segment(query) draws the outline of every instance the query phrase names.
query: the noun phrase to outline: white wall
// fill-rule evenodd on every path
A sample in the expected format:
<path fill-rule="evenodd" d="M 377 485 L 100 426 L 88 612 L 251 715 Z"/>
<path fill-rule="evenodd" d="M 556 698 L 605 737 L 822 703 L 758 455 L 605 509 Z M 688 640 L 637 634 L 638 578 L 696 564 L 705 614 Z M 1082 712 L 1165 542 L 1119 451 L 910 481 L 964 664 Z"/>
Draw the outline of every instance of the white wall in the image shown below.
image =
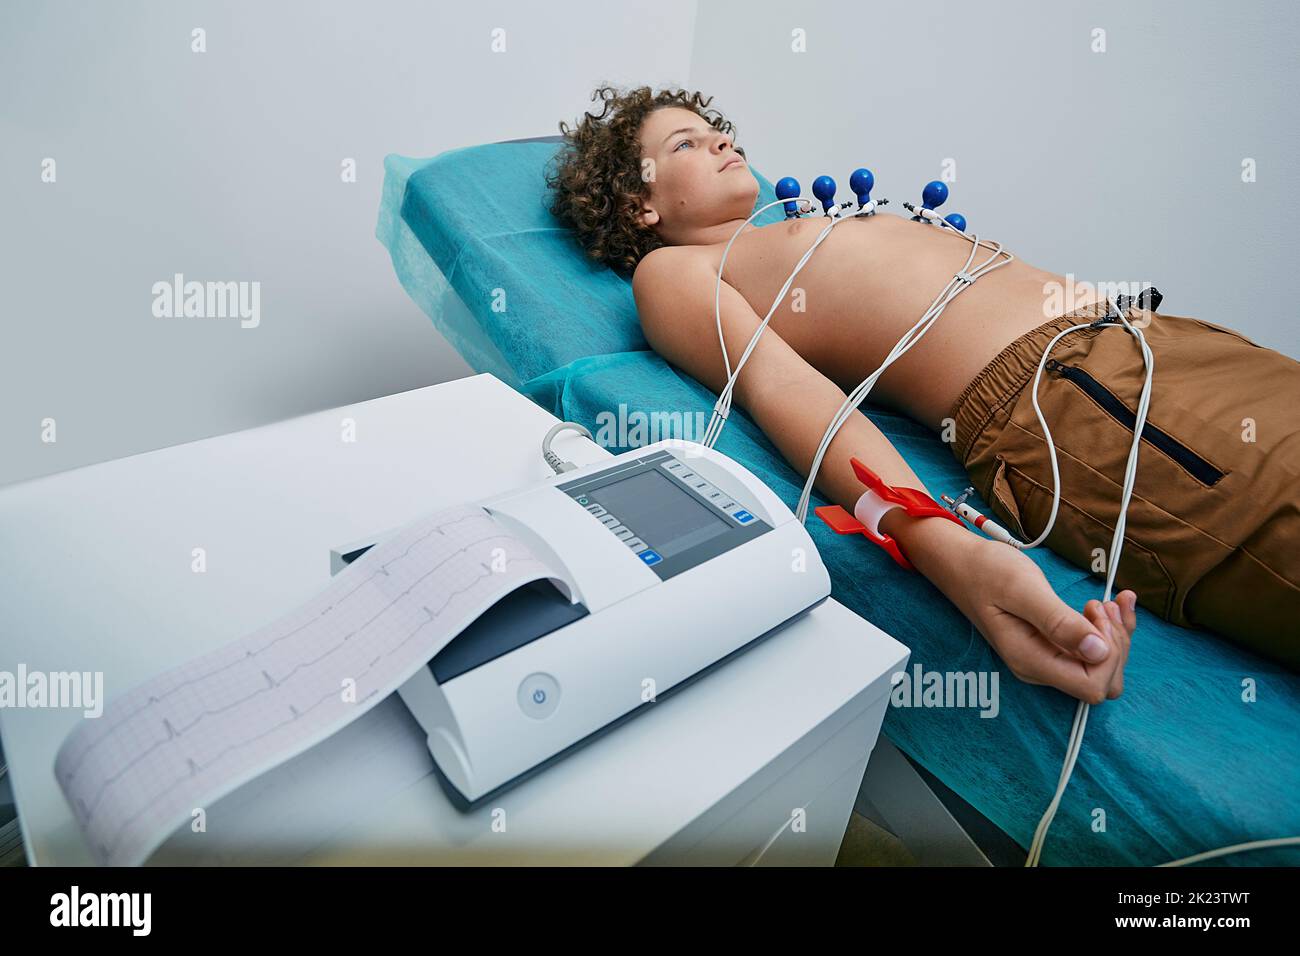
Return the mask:
<path fill-rule="evenodd" d="M 876 172 L 876 196 L 917 201 L 924 183 L 941 177 L 943 160 L 955 158 L 957 175 L 945 208 L 966 214 L 972 230 L 997 239 L 1033 265 L 1096 282 L 1146 282 L 1166 293 L 1162 310 L 1237 328 L 1263 345 L 1300 357 L 1293 276 L 1300 253 L 1298 240 L 1300 131 L 1295 123 L 1300 5 L 1286 2 L 1223 3 L 1114 0 L 1075 3 L 876 0 L 871 3 L 710 0 L 700 5 L 690 77 L 738 127 L 738 139 L 757 169 L 772 180 L 793 174 L 808 192 L 817 174 L 832 174 L 848 199 L 848 172 L 863 164 Z M 1092 29 L 1105 28 L 1107 52 L 1091 53 Z M 1241 182 L 1244 157 L 1257 161 L 1257 182 Z M 806 30 L 807 53 L 792 53 L 792 30 Z"/>
<path fill-rule="evenodd" d="M 660 85 L 687 82 L 695 0 L 528 2 L 167 2 L 75 3 L 6 1 L 0 9 L 0 314 L 0 484 L 461 377 L 470 371 L 403 292 L 374 234 L 385 153 L 429 156 L 451 147 L 557 132 L 557 121 L 579 115 L 599 81 Z M 237 319 L 160 319 L 152 316 L 152 284 L 179 272 L 191 279 L 261 282 L 261 325 L 241 329 Z M 356 184 L 340 182 L 340 163 L 349 156 L 359 164 Z M 56 419 L 58 443 L 41 443 L 40 422 Z M 191 52 L 191 29 L 206 29 L 207 53 Z M 57 182 L 41 183 L 43 158 L 56 159 Z M 506 28 L 506 53 L 489 49 L 494 27 Z"/>
<path fill-rule="evenodd" d="M 810 3 L 670 0 L 531 2 L 127 2 L 100 4 L 9 0 L 0 11 L 0 484 L 459 377 L 469 371 L 402 291 L 374 232 L 384 153 L 427 156 L 455 146 L 555 132 L 558 119 L 578 116 L 598 82 L 690 86 L 715 94 L 757 167 L 770 177 L 832 173 L 843 186 L 857 164 L 875 169 L 879 195 L 913 199 L 949 156 L 958 162 L 950 207 L 1036 265 L 1093 280 L 1150 282 L 1166 292 L 1165 310 L 1237 327 L 1267 346 L 1300 355 L 1290 280 L 1297 254 L 1295 55 L 1300 8 L 1281 2 L 1235 5 L 1105 0 L 1086 3 Z M 201 280 L 260 281 L 262 318 L 257 329 L 241 329 L 235 320 L 161 320 L 151 315 L 152 284 L 178 273 Z M 358 160 L 358 183 L 339 182 L 342 158 Z M 1106 28 L 1108 52 L 1090 53 L 1090 30 Z M 506 28 L 507 53 L 490 52 L 492 28 Z M 793 28 L 807 30 L 808 53 L 790 52 Z M 58 421 L 58 443 L 41 443 L 40 422 Z M 1257 160 L 1258 182 L 1241 183 L 1241 160 Z M 190 30 L 207 30 L 207 53 L 192 53 Z M 57 160 L 57 183 L 41 183 L 43 158 Z"/>

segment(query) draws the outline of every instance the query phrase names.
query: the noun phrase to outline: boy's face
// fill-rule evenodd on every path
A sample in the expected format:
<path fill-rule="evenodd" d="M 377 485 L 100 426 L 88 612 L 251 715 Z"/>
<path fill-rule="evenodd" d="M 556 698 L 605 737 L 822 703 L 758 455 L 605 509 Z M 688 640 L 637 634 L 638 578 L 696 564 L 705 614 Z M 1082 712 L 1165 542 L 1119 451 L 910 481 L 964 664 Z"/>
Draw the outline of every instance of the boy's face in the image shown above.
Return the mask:
<path fill-rule="evenodd" d="M 759 188 L 742 155 L 734 148 L 730 134 L 720 133 L 693 111 L 677 107 L 665 107 L 648 114 L 639 131 L 643 176 L 647 178 L 650 194 L 642 203 L 644 221 L 654 229 L 666 244 L 688 244 L 699 240 L 700 230 L 747 217 L 752 213 Z"/>

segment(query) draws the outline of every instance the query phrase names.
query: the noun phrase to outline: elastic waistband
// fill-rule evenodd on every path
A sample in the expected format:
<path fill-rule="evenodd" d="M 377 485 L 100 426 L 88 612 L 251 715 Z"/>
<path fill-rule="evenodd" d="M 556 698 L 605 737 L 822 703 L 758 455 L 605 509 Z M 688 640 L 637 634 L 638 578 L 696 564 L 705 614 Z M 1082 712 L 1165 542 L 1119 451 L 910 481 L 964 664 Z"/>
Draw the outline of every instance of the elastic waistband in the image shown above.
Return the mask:
<path fill-rule="evenodd" d="M 964 467 L 974 442 L 999 412 L 1015 400 L 1023 389 L 1031 382 L 1048 343 L 1063 329 L 1108 314 L 1107 302 L 1097 302 L 1080 308 L 1051 320 L 1019 337 L 1004 348 L 966 387 L 955 403 L 949 415 L 955 422 L 954 453 Z M 1090 338 L 1101 332 L 1103 328 L 1087 328 L 1073 331 L 1062 338 L 1062 342 Z"/>

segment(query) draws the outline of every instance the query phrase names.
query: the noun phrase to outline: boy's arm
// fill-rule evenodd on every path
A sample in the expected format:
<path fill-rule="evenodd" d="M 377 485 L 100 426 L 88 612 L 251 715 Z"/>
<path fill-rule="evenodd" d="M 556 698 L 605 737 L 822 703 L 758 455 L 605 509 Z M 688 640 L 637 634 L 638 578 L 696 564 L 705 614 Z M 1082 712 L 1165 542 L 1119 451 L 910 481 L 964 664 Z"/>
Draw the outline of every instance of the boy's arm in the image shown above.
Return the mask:
<path fill-rule="evenodd" d="M 1035 564 L 1010 547 L 978 536 L 950 521 L 914 518 L 895 508 L 882 517 L 880 528 L 898 541 L 911 562 L 977 625 L 1020 677 L 1054 685 L 1082 699 L 1099 700 L 1118 695 L 1128 635 L 1117 634 L 1101 663 L 1089 665 L 1079 649 L 1086 636 L 1098 632 L 1110 638 L 1109 609 L 1089 601 L 1089 618 L 1072 610 L 1055 595 Z M 713 307 L 717 273 L 689 247 L 663 247 L 643 258 L 634 276 L 633 287 L 644 335 L 655 350 L 717 393 L 727 381 Z M 744 408 L 797 472 L 806 476 L 825 430 L 846 397 L 844 391 L 807 362 L 768 325 L 737 380 L 732 403 Z M 851 455 L 868 464 L 887 484 L 928 490 L 893 446 L 866 416 L 855 409 L 833 438 L 814 484 L 823 496 L 851 512 L 864 489 L 848 463 Z M 734 288 L 723 282 L 720 301 L 723 331 L 732 371 L 762 319 Z M 1032 654 L 1025 638 L 1036 631 L 1042 645 Z M 1002 587 L 989 588 L 989 575 L 1003 577 Z M 997 599 L 989 607 L 989 592 Z"/>

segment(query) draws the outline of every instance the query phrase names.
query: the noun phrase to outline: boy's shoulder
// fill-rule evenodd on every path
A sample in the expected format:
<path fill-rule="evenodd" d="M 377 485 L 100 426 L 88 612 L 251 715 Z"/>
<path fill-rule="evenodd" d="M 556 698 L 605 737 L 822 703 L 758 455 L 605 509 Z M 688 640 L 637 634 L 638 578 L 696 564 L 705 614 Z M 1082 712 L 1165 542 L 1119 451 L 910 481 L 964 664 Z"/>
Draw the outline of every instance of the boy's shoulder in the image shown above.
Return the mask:
<path fill-rule="evenodd" d="M 633 293 L 639 303 L 665 292 L 675 292 L 679 295 L 693 285 L 701 285 L 711 277 L 716 278 L 716 274 L 709 271 L 709 246 L 659 246 L 643 256 L 634 270 L 632 278 Z"/>
<path fill-rule="evenodd" d="M 717 272 L 707 254 L 707 246 L 662 246 L 653 250 L 642 258 L 634 271 L 632 283 L 634 299 L 643 333 L 654 348 L 672 361 L 682 361 L 682 357 L 675 352 L 673 342 L 683 341 L 683 333 L 690 333 L 705 316 L 712 316 Z"/>

